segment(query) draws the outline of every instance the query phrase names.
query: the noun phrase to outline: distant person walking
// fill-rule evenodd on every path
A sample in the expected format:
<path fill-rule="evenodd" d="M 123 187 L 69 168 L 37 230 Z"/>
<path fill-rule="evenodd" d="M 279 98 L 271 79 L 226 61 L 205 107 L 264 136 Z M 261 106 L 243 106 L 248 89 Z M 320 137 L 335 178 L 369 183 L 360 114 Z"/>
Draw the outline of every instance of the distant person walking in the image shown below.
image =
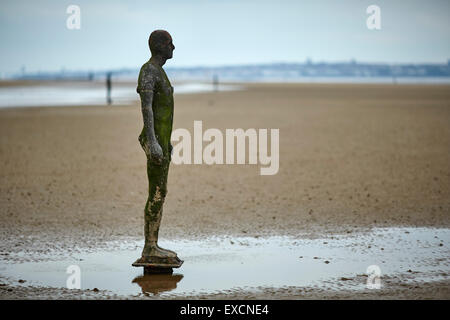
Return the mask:
<path fill-rule="evenodd" d="M 112 104 L 111 93 L 111 79 L 112 73 L 110 72 L 109 71 L 106 75 L 106 80 L 107 98 L 107 104 L 110 105 Z"/>
<path fill-rule="evenodd" d="M 219 88 L 218 89 L 219 85 L 219 78 L 217 74 L 214 74 L 213 77 L 213 88 L 214 92 L 217 92 Z"/>

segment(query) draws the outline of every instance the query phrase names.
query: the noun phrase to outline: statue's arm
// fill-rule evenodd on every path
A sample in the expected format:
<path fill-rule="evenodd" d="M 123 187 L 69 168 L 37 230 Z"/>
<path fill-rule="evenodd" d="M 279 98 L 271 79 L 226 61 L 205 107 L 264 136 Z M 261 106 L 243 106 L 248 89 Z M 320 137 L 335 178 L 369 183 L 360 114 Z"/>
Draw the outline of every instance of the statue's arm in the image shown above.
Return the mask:
<path fill-rule="evenodd" d="M 143 116 L 144 126 L 144 131 L 147 139 L 148 145 L 148 150 L 147 151 L 156 162 L 162 162 L 163 156 L 162 149 L 156 137 L 154 127 L 154 118 L 152 106 L 153 98 L 153 90 L 140 90 L 141 103 L 141 107 Z"/>

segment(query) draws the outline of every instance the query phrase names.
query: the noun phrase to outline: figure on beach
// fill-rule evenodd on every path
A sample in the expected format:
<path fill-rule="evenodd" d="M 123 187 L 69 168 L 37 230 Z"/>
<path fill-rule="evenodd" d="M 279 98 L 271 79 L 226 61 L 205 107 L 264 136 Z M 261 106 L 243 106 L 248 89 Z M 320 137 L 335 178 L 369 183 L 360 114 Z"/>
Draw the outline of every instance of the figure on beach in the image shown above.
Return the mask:
<path fill-rule="evenodd" d="M 112 73 L 110 72 L 109 71 L 106 75 L 106 80 L 107 98 L 107 104 L 110 105 L 112 104 L 111 93 L 111 81 Z"/>
<path fill-rule="evenodd" d="M 162 66 L 165 64 L 166 60 L 171 59 L 175 48 L 170 34 L 163 30 L 157 30 L 151 33 L 148 41 L 151 53 L 151 59 L 143 65 L 140 71 L 137 89 L 141 99 L 141 106 L 144 124 L 142 131 L 139 137 L 139 141 L 147 157 L 147 172 L 149 184 L 149 194 L 145 209 L 145 224 L 144 228 L 145 242 L 141 258 L 132 265 L 148 267 L 150 272 L 159 270 L 162 271 L 181 266 L 182 262 L 173 251 L 158 247 L 158 235 L 163 211 L 163 207 L 167 191 L 167 184 L 168 172 L 171 159 L 172 146 L 170 141 L 172 129 L 174 105 L 173 94 L 173 88 Z"/>

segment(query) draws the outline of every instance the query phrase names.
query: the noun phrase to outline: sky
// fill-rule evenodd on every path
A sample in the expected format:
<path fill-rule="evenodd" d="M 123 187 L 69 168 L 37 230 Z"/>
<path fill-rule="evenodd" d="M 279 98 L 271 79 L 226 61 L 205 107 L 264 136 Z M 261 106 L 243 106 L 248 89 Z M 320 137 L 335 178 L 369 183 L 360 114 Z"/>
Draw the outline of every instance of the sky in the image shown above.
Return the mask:
<path fill-rule="evenodd" d="M 124 68 L 138 68 L 149 59 L 148 36 L 154 29 L 164 29 L 170 32 L 176 47 L 173 59 L 168 61 L 166 66 L 176 67 L 199 66 L 214 66 L 287 62 L 303 62 L 310 58 L 313 62 L 326 61 L 330 62 L 354 60 L 364 62 L 389 63 L 446 63 L 450 58 L 450 0 L 304 0 L 271 0 L 141 0 L 129 1 L 107 0 L 27 0 L 0 0 L 0 74 L 18 73 L 24 66 L 26 72 L 70 70 L 100 70 Z M 381 30 L 369 30 L 366 25 L 368 5 L 378 5 L 381 13 Z M 68 5 L 79 5 L 81 21 L 80 29 L 67 29 L 66 22 L 70 14 L 66 13 Z"/>

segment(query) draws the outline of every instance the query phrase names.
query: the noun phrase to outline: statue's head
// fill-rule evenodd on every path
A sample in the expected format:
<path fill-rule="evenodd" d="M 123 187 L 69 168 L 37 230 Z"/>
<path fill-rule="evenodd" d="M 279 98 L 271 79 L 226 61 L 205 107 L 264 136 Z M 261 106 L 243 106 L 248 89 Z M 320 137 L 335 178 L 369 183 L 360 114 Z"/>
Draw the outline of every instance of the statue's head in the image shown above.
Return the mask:
<path fill-rule="evenodd" d="M 172 37 L 167 31 L 163 30 L 156 30 L 151 33 L 148 41 L 150 50 L 153 55 L 159 55 L 166 59 L 171 59 L 173 55 L 173 51 L 175 47 L 172 42 Z"/>

